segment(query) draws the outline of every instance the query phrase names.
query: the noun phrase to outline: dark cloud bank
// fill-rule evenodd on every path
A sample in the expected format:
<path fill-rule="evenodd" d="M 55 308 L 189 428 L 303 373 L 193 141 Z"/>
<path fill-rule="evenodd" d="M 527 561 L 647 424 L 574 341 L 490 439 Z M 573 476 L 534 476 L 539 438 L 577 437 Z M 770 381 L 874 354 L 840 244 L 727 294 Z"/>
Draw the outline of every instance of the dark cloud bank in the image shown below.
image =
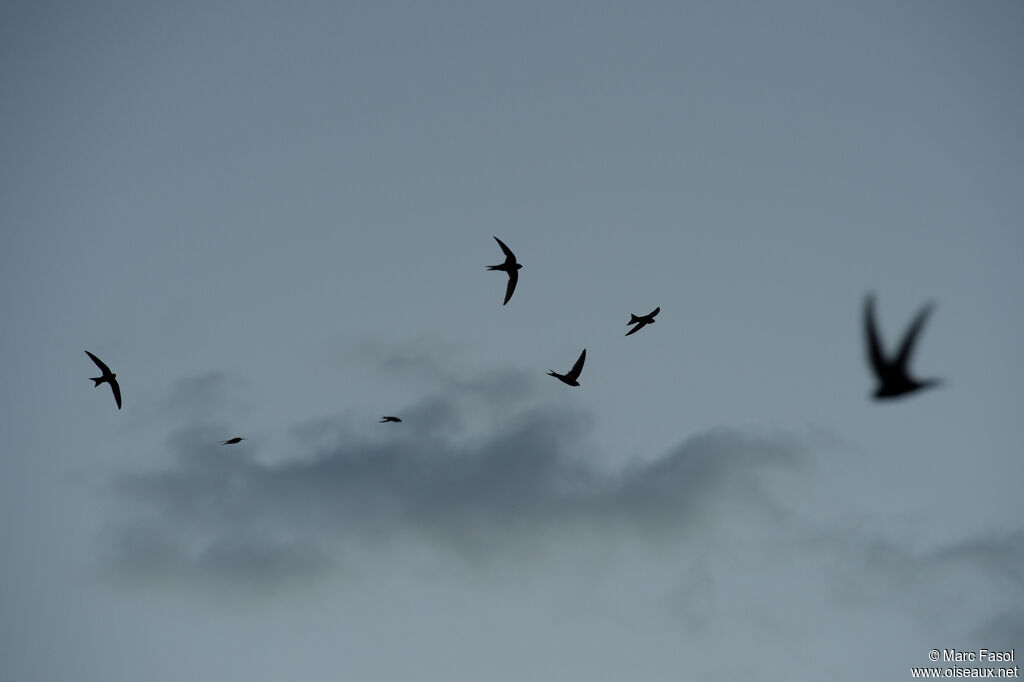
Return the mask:
<path fill-rule="evenodd" d="M 781 551 L 790 567 L 810 561 L 829 573 L 835 603 L 845 608 L 872 603 L 916 613 L 931 631 L 940 620 L 964 628 L 949 607 L 970 593 L 971 606 L 960 611 L 973 625 L 973 634 L 995 642 L 1020 633 L 1024 617 L 1024 532 L 967 539 L 936 548 L 914 550 L 892 541 L 884 534 L 819 523 L 812 510 L 795 508 L 785 492 L 815 485 L 815 460 L 837 444 L 820 435 L 718 428 L 686 438 L 659 457 L 610 471 L 593 465 L 592 420 L 578 409 L 536 403 L 537 385 L 521 374 L 502 372 L 465 379 L 445 378 L 438 393 L 403 411 L 402 425 L 377 425 L 376 415 L 324 417 L 295 427 L 285 453 L 259 453 L 258 446 L 224 447 L 217 444 L 224 430 L 191 425 L 171 434 L 167 466 L 160 471 L 122 475 L 113 482 L 122 513 L 109 531 L 105 568 L 120 581 L 273 589 L 323 576 L 378 567 L 413 547 L 474 565 L 535 563 L 542 552 L 563 552 L 583 542 L 641 541 L 656 547 L 672 543 L 693 547 L 698 557 L 707 543 L 686 541 L 698 535 L 742 528 L 774 556 Z"/>
<path fill-rule="evenodd" d="M 254 456 L 257 447 L 221 447 L 210 427 L 187 427 L 172 433 L 168 466 L 161 471 L 121 475 L 113 484 L 124 514 L 112 531 L 112 562 L 119 575 L 141 578 L 206 578 L 267 583 L 311 576 L 374 552 L 412 543 L 476 562 L 513 556 L 518 550 L 557 546 L 567 538 L 596 533 L 656 538 L 679 533 L 727 509 L 781 514 L 762 484 L 768 470 L 791 471 L 804 457 L 800 437 L 722 429 L 690 437 L 658 459 L 609 471 L 594 467 L 589 417 L 579 411 L 536 403 L 537 385 L 521 376 L 498 374 L 447 382 L 441 392 L 404 411 L 402 425 L 378 425 L 375 419 L 359 423 L 341 416 L 311 421 L 294 429 L 288 451 L 270 463 Z"/>

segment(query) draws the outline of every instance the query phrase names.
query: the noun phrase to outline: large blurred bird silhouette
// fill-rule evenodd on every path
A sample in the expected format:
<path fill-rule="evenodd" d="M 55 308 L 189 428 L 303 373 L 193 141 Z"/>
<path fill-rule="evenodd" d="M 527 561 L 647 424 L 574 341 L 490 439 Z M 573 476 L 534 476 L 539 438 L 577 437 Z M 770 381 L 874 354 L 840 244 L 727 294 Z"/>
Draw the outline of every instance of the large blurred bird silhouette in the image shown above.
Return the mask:
<path fill-rule="evenodd" d="M 864 321 L 869 363 L 877 379 L 878 384 L 873 396 L 877 400 L 899 397 L 923 389 L 940 385 L 941 380 L 935 379 L 918 380 L 910 375 L 908 367 L 916 341 L 926 321 L 934 306 L 930 303 L 926 304 L 916 316 L 907 331 L 895 357 L 886 357 L 875 319 L 873 295 L 869 294 L 864 302 Z"/>
<path fill-rule="evenodd" d="M 578 359 L 567 374 L 560 374 L 550 370 L 548 374 L 558 379 L 569 386 L 580 386 L 578 379 L 581 373 L 586 357 L 586 349 L 583 350 Z"/>
<path fill-rule="evenodd" d="M 517 284 L 518 278 L 518 272 L 523 266 L 517 262 L 514 253 L 510 250 L 508 246 L 495 236 L 493 237 L 504 253 L 506 257 L 505 261 L 499 265 L 487 266 L 487 270 L 498 270 L 507 273 L 508 279 L 503 305 L 507 304 L 512 296 Z"/>
<path fill-rule="evenodd" d="M 637 324 L 636 325 L 624 335 L 628 336 L 638 331 L 648 324 L 652 324 L 655 322 L 654 318 L 660 311 L 660 307 L 656 307 L 651 313 L 643 316 L 637 316 L 631 313 L 631 318 L 627 325 Z"/>
<path fill-rule="evenodd" d="M 90 378 L 94 383 L 94 388 L 103 383 L 108 383 L 111 387 L 116 404 L 120 411 L 122 403 L 120 388 L 115 374 L 111 372 L 108 366 L 92 353 L 86 350 L 85 352 L 99 368 L 102 373 L 100 377 Z"/>
<path fill-rule="evenodd" d="M 235 437 L 221 442 L 221 445 L 232 445 L 237 444 L 246 439 L 245 437 Z"/>
<path fill-rule="evenodd" d="M 386 422 L 398 423 L 402 422 L 401 418 L 394 416 L 383 416 L 379 419 L 379 423 L 388 423 Z"/>

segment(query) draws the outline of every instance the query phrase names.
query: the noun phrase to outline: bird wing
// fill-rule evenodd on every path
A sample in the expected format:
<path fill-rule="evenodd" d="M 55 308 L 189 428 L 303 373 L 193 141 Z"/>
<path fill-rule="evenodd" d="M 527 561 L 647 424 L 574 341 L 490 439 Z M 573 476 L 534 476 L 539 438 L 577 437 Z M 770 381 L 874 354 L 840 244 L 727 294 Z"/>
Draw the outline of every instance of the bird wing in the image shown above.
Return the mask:
<path fill-rule="evenodd" d="M 636 332 L 648 324 L 644 321 L 638 319 L 636 326 L 631 329 L 624 336 L 628 336 Z"/>
<path fill-rule="evenodd" d="M 874 372 L 878 377 L 882 377 L 886 372 L 889 364 L 886 360 L 875 320 L 874 309 L 874 300 L 872 295 L 867 295 L 864 306 L 864 320 L 866 341 L 868 349 L 869 360 Z"/>
<path fill-rule="evenodd" d="M 518 271 L 514 270 L 508 272 L 508 280 L 503 305 L 507 304 L 512 296 L 517 284 L 518 278 Z"/>
<path fill-rule="evenodd" d="M 110 385 L 113 392 L 114 398 L 117 405 L 118 409 L 121 409 L 122 402 L 121 393 L 117 380 L 112 378 L 108 382 Z"/>
<path fill-rule="evenodd" d="M 586 349 L 584 349 L 576 362 L 566 376 L 573 379 L 578 379 L 582 370 L 586 356 Z"/>
<path fill-rule="evenodd" d="M 652 312 L 647 315 L 646 317 L 652 318 L 657 315 L 660 311 L 660 306 L 655 308 Z"/>
<path fill-rule="evenodd" d="M 506 256 L 506 263 L 512 263 L 516 262 L 516 258 L 514 254 L 505 243 L 495 236 L 493 237 L 500 247 Z"/>
<path fill-rule="evenodd" d="M 932 303 L 927 303 L 919 312 L 913 321 L 905 336 L 903 341 L 898 350 L 895 361 L 899 366 L 905 370 L 911 353 L 922 328 L 931 312 L 934 306 Z"/>
<path fill-rule="evenodd" d="M 89 356 L 102 372 L 104 375 L 111 374 L 109 367 L 104 363 L 96 356 L 89 351 L 85 350 L 84 352 Z"/>

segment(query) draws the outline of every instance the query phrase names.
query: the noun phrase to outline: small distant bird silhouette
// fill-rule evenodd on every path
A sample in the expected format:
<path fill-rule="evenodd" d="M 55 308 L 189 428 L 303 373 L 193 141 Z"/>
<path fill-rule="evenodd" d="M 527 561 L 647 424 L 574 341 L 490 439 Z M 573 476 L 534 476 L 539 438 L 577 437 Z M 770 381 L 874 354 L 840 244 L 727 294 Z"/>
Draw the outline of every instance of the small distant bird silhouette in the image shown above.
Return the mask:
<path fill-rule="evenodd" d="M 864 320 L 869 362 L 878 381 L 878 385 L 873 396 L 877 400 L 897 397 L 923 389 L 939 385 L 942 381 L 938 379 L 919 380 L 910 376 L 908 369 L 911 354 L 922 328 L 934 306 L 930 302 L 922 308 L 911 324 L 894 358 L 887 358 L 885 354 L 875 320 L 873 295 L 869 294 L 866 298 L 864 306 Z"/>
<path fill-rule="evenodd" d="M 651 313 L 643 316 L 637 316 L 631 313 L 631 318 L 627 325 L 637 324 L 636 325 L 624 335 L 628 336 L 638 331 L 648 324 L 652 324 L 655 322 L 654 318 L 660 311 L 660 307 L 656 307 Z"/>
<path fill-rule="evenodd" d="M 555 377 L 564 383 L 571 386 L 580 386 L 578 380 L 584 364 L 586 356 L 586 349 L 583 350 L 578 359 L 568 373 L 564 375 L 554 372 L 553 370 L 548 372 L 549 375 Z"/>
<path fill-rule="evenodd" d="M 507 273 L 508 277 L 508 281 L 505 295 L 503 305 L 507 304 L 511 297 L 516 287 L 518 279 L 518 272 L 523 266 L 517 262 L 514 253 L 501 240 L 495 236 L 493 237 L 504 253 L 506 257 L 505 261 L 500 265 L 487 266 L 487 270 L 499 270 Z"/>
<path fill-rule="evenodd" d="M 94 388 L 103 383 L 109 383 L 111 387 L 115 401 L 119 410 L 121 409 L 122 402 L 120 389 L 115 374 L 111 372 L 108 366 L 92 353 L 86 350 L 85 352 L 99 368 L 103 374 L 99 377 L 89 378 L 94 381 Z"/>
<path fill-rule="evenodd" d="M 232 438 L 221 442 L 221 445 L 232 445 L 237 444 L 247 439 L 243 437 L 234 437 Z"/>
<path fill-rule="evenodd" d="M 382 416 L 379 421 L 379 423 L 391 422 L 398 423 L 403 421 L 395 416 Z"/>

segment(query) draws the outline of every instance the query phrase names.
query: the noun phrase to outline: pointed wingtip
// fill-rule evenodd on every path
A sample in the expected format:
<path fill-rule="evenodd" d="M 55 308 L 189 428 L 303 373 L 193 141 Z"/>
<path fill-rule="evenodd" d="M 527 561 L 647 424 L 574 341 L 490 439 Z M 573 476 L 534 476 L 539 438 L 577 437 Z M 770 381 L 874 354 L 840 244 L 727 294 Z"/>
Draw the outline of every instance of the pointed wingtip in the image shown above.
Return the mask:
<path fill-rule="evenodd" d="M 873 318 L 874 314 L 875 300 L 875 296 L 873 292 L 868 292 L 864 298 L 862 307 L 865 315 L 868 318 Z"/>

